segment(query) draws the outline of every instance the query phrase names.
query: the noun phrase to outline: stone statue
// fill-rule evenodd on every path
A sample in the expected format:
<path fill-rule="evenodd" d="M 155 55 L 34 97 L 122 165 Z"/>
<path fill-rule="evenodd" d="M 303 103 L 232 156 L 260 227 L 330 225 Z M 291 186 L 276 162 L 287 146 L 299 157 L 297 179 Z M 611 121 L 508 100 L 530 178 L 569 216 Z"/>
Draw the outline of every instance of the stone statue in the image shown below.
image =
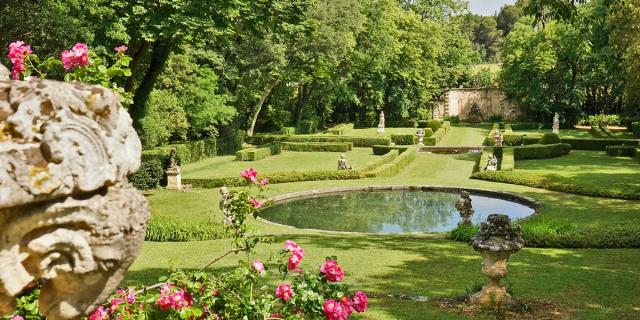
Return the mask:
<path fill-rule="evenodd" d="M 147 201 L 142 194 L 128 183 L 127 177 L 140 167 L 141 144 L 128 113 L 118 102 L 118 96 L 110 90 L 98 86 L 43 80 L 27 81 L 0 81 L 0 240 L 0 315 L 15 311 L 15 297 L 38 282 L 43 283 L 39 300 L 40 311 L 50 320 L 79 318 L 103 302 L 116 288 L 137 255 L 144 239 L 149 212 Z"/>
<path fill-rule="evenodd" d="M 379 116 L 378 133 L 382 134 L 383 133 L 385 132 L 385 118 L 384 113 L 385 112 L 381 111 Z"/>
<path fill-rule="evenodd" d="M 475 123 L 479 123 L 484 121 L 484 118 L 480 107 L 477 103 L 473 103 L 467 115 L 466 120 L 468 122 Z"/>
<path fill-rule="evenodd" d="M 482 267 L 482 271 L 490 280 L 489 284 L 483 288 L 480 292 L 473 294 L 470 299 L 472 303 L 485 305 L 494 304 L 501 305 L 510 302 L 510 296 L 506 291 L 505 287 L 499 282 L 507 275 L 508 259 L 511 254 L 515 253 L 524 247 L 524 241 L 521 237 L 520 225 L 512 228 L 510 218 L 506 215 L 492 214 L 487 218 L 487 222 L 483 222 L 479 233 L 474 236 L 471 240 L 471 244 L 476 251 L 479 251 L 483 258 Z"/>
<path fill-rule="evenodd" d="M 494 133 L 494 138 L 496 139 L 495 146 L 502 147 L 504 143 L 504 135 L 502 131 L 499 130 Z"/>
<path fill-rule="evenodd" d="M 472 221 L 471 220 L 475 211 L 472 207 L 472 200 L 470 197 L 470 193 L 466 191 L 462 191 L 460 199 L 456 202 L 455 206 L 459 213 L 462 220 L 458 225 L 471 225 Z"/>
<path fill-rule="evenodd" d="M 486 168 L 487 171 L 497 171 L 498 161 L 497 157 L 493 154 L 489 157 Z"/>
<path fill-rule="evenodd" d="M 167 189 L 172 190 L 182 190 L 183 188 L 181 181 L 181 168 L 177 165 L 176 158 L 176 150 L 172 149 L 170 152 L 168 166 L 165 172 L 167 176 Z"/>
<path fill-rule="evenodd" d="M 555 134 L 559 134 L 560 124 L 559 114 L 556 112 L 553 119 L 553 133 Z"/>
<path fill-rule="evenodd" d="M 423 146 L 424 145 L 423 141 L 424 143 L 425 130 L 423 129 L 418 129 L 416 133 L 416 135 L 418 138 L 418 144 L 419 146 Z"/>
<path fill-rule="evenodd" d="M 230 203 L 232 196 L 231 196 L 227 187 L 224 186 L 220 188 L 221 199 L 219 204 L 219 208 L 220 208 L 223 214 L 223 223 L 226 225 L 231 225 L 233 220 L 233 215 L 228 205 Z"/>
<path fill-rule="evenodd" d="M 338 160 L 338 170 L 352 170 L 352 167 L 348 162 L 345 155 L 343 154 L 341 154 L 339 159 Z"/>

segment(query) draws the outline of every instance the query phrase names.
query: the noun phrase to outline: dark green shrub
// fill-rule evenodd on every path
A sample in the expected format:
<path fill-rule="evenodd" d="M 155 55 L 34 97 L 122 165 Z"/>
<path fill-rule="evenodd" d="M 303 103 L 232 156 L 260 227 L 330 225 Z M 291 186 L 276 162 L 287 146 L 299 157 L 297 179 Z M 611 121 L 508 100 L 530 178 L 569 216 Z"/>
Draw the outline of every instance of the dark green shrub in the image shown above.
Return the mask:
<path fill-rule="evenodd" d="M 417 123 L 419 128 L 427 128 L 428 126 L 428 121 L 430 120 L 418 120 Z"/>
<path fill-rule="evenodd" d="M 203 139 L 204 147 L 204 156 L 207 157 L 212 157 L 217 156 L 218 152 L 217 143 L 217 139 L 214 137 L 211 137 Z"/>
<path fill-rule="evenodd" d="M 262 148 L 252 149 L 247 152 L 248 156 L 248 161 L 257 161 L 271 156 L 271 148 L 267 147 Z"/>
<path fill-rule="evenodd" d="M 540 139 L 538 143 L 541 144 L 545 145 L 552 144 L 556 144 L 561 143 L 561 139 L 560 138 L 557 134 L 553 133 L 545 133 Z"/>
<path fill-rule="evenodd" d="M 565 143 L 570 144 L 573 150 L 605 151 L 607 146 L 611 145 L 615 145 L 638 146 L 640 141 L 640 140 L 630 139 L 596 139 L 574 138 L 561 138 L 562 142 Z"/>
<path fill-rule="evenodd" d="M 513 152 L 515 160 L 540 159 L 544 159 L 558 157 L 568 154 L 571 150 L 571 145 L 563 143 L 558 144 L 540 145 L 531 145 L 519 146 L 513 147 Z"/>
<path fill-rule="evenodd" d="M 217 138 L 217 155 L 233 155 L 236 151 L 241 150 L 245 135 L 245 131 L 237 129 L 232 126 L 225 126 L 220 128 L 219 129 L 219 135 Z"/>
<path fill-rule="evenodd" d="M 250 160 L 248 152 L 255 149 L 256 148 L 248 148 L 250 149 L 245 149 L 237 151 L 236 154 L 236 161 L 250 161 Z"/>
<path fill-rule="evenodd" d="M 424 128 L 424 132 L 425 136 L 423 137 L 428 138 L 432 136 L 433 136 L 434 132 L 433 129 L 426 127 L 428 128 Z"/>
<path fill-rule="evenodd" d="M 516 131 L 521 130 L 539 130 L 542 126 L 542 124 L 538 123 L 514 123 L 512 124 L 511 125 L 512 129 Z"/>
<path fill-rule="evenodd" d="M 589 132 L 591 135 L 597 138 L 609 138 L 609 137 L 601 128 L 596 126 L 592 126 Z"/>
<path fill-rule="evenodd" d="M 640 138 L 640 122 L 632 122 L 631 125 L 631 130 L 633 133 L 635 137 Z"/>
<path fill-rule="evenodd" d="M 374 156 L 375 155 L 384 155 L 388 153 L 392 150 L 398 150 L 400 154 L 404 152 L 404 151 L 408 150 L 408 147 L 404 146 L 391 146 L 379 145 L 375 145 L 373 146 L 372 147 Z"/>
<path fill-rule="evenodd" d="M 587 118 L 587 122 L 590 126 L 595 127 L 605 127 L 609 125 L 616 125 L 620 124 L 620 118 L 618 115 L 614 114 L 610 115 L 601 114 L 597 115 L 592 115 Z"/>
<path fill-rule="evenodd" d="M 460 123 L 460 119 L 459 116 L 455 115 L 457 116 L 447 116 L 445 117 L 445 121 L 449 121 L 452 124 L 456 124 Z"/>
<path fill-rule="evenodd" d="M 301 134 L 313 134 L 317 132 L 317 128 L 318 124 L 317 121 L 313 120 L 303 120 L 296 131 L 300 133 Z"/>
<path fill-rule="evenodd" d="M 261 147 L 266 147 L 270 149 L 271 153 L 271 155 L 276 155 L 281 154 L 282 150 L 282 143 L 278 141 L 275 141 L 270 143 L 267 145 Z"/>
<path fill-rule="evenodd" d="M 346 152 L 351 151 L 353 147 L 353 143 L 349 142 L 338 143 L 338 142 L 331 143 L 327 142 L 317 142 L 303 143 L 287 142 L 283 142 L 282 146 L 284 150 L 303 152 Z"/>
<path fill-rule="evenodd" d="M 138 189 L 143 190 L 154 189 L 160 187 L 161 182 L 164 177 L 164 168 L 163 161 L 159 160 L 161 158 L 151 157 L 142 161 L 140 168 L 137 172 L 129 176 L 129 180 L 134 187 Z"/>
<path fill-rule="evenodd" d="M 290 136 L 295 134 L 295 128 L 293 127 L 283 127 L 281 130 L 281 134 L 284 135 Z"/>
<path fill-rule="evenodd" d="M 347 123 L 343 124 L 339 124 L 329 129 L 328 128 L 328 132 L 333 134 L 336 135 L 344 135 L 353 129 L 354 129 L 354 124 L 350 123 Z"/>
<path fill-rule="evenodd" d="M 392 134 L 391 137 L 391 141 L 397 145 L 410 145 L 417 144 L 417 142 L 418 138 L 414 135 L 410 134 Z"/>
<path fill-rule="evenodd" d="M 523 144 L 525 145 L 538 144 L 541 139 L 536 136 L 529 136 L 513 134 L 511 135 L 506 134 L 502 136 L 504 137 L 503 145 L 508 146 L 519 146 Z M 490 136 L 485 138 L 483 145 L 486 146 L 495 146 L 496 139 Z"/>
<path fill-rule="evenodd" d="M 391 141 L 390 138 L 380 137 L 364 137 L 342 136 L 320 135 L 296 135 L 292 136 L 274 135 L 255 135 L 257 136 L 247 138 L 248 142 L 255 145 L 263 145 L 274 141 L 293 142 L 352 142 L 355 147 L 370 147 L 374 145 L 389 145 Z"/>
<path fill-rule="evenodd" d="M 414 128 L 418 127 L 418 121 L 411 119 L 405 119 L 401 120 L 389 120 L 385 121 L 385 127 L 390 128 L 406 128 L 406 127 L 410 128 Z"/>
<path fill-rule="evenodd" d="M 434 132 L 434 133 L 438 131 L 442 126 L 442 124 L 439 120 L 433 119 L 431 120 L 429 120 L 427 124 L 427 127 L 431 128 Z"/>
<path fill-rule="evenodd" d="M 635 146 L 608 146 L 607 145 L 606 150 L 607 155 L 611 156 L 620 157 L 624 156 L 627 157 L 635 157 L 637 154 L 637 147 Z"/>

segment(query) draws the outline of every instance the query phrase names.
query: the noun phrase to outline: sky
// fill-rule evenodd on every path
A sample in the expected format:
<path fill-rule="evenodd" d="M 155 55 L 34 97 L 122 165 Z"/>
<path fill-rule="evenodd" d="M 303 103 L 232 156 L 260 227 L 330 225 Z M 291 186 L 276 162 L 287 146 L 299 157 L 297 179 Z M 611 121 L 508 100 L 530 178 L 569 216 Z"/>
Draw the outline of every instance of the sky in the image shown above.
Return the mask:
<path fill-rule="evenodd" d="M 516 0 L 469 0 L 469 7 L 471 12 L 476 14 L 485 15 L 492 15 L 500 9 L 503 5 L 508 4 L 514 4 Z"/>

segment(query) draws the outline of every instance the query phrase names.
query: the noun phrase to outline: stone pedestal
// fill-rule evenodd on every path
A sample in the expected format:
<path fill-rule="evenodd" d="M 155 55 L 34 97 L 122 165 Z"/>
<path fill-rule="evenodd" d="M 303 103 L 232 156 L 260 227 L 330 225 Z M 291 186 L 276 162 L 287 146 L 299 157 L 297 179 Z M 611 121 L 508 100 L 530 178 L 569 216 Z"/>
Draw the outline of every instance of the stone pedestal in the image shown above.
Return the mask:
<path fill-rule="evenodd" d="M 182 190 L 181 175 L 181 169 L 178 165 L 174 167 L 169 168 L 166 170 L 167 180 L 167 189 L 170 190 Z"/>
<path fill-rule="evenodd" d="M 424 146 L 423 140 L 424 140 L 425 133 L 424 129 L 418 129 L 416 133 L 416 135 L 418 138 L 418 146 Z"/>
<path fill-rule="evenodd" d="M 507 293 L 505 288 L 501 283 L 501 279 L 507 275 L 508 260 L 510 255 L 520 250 L 524 245 L 524 240 L 521 238 L 519 226 L 512 228 L 510 218 L 505 215 L 492 214 L 487 218 L 487 222 L 482 223 L 480 232 L 473 237 L 471 243 L 475 250 L 480 252 L 483 259 L 482 266 L 482 271 L 489 279 L 489 284 L 483 287 L 482 291 L 474 294 L 470 297 L 471 303 L 485 305 L 503 305 L 511 302 L 511 296 Z"/>

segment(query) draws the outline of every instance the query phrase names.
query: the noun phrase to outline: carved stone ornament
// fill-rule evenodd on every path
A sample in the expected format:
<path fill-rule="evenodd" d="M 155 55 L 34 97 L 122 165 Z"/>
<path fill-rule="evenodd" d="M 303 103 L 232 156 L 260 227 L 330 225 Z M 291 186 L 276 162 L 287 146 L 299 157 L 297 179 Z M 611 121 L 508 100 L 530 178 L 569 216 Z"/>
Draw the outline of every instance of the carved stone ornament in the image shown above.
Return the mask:
<path fill-rule="evenodd" d="M 472 200 L 470 196 L 470 193 L 466 191 L 462 191 L 460 199 L 456 202 L 455 206 L 459 213 L 461 220 L 457 225 L 472 225 L 472 218 L 475 211 L 472 207 Z"/>
<path fill-rule="evenodd" d="M 15 297 L 38 282 L 42 285 L 40 296 L 40 312 L 50 320 L 79 318 L 104 301 L 119 284 L 143 243 L 149 211 L 146 199 L 128 183 L 127 176 L 137 170 L 140 165 L 141 143 L 131 124 L 131 119 L 112 91 L 97 86 L 44 80 L 29 81 L 0 81 L 0 314 L 12 313 L 15 307 Z"/>

